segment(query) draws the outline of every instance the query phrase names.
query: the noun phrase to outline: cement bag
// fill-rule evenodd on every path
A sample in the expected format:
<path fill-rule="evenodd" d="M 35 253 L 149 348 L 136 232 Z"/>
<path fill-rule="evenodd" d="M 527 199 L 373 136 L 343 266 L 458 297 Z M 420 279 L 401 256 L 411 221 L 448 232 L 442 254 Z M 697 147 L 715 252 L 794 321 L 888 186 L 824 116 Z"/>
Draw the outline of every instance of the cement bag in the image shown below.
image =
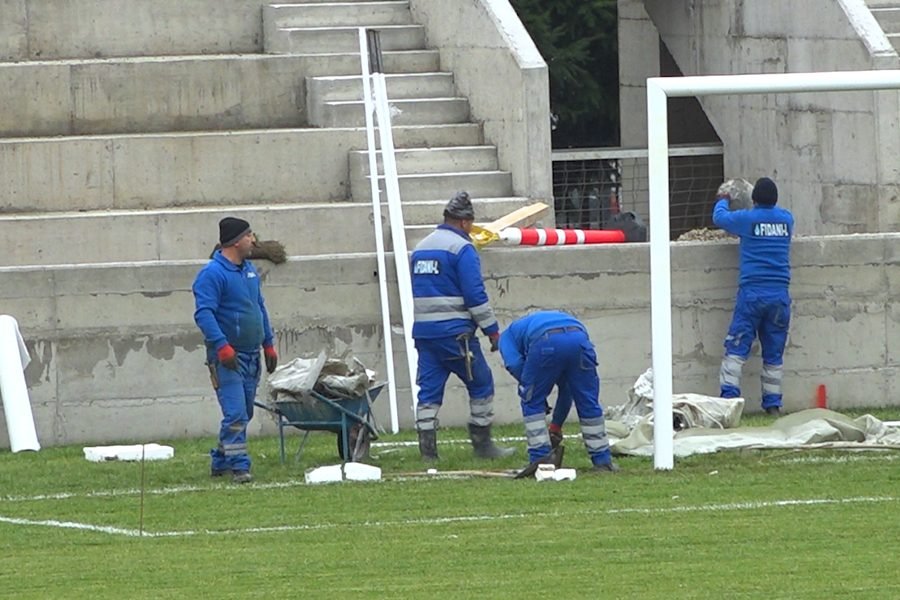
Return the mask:
<path fill-rule="evenodd" d="M 296 358 L 276 369 L 268 378 L 268 386 L 273 397 L 280 391 L 295 394 L 303 394 L 312 391 L 326 362 L 326 356 L 323 350 L 315 359 Z"/>

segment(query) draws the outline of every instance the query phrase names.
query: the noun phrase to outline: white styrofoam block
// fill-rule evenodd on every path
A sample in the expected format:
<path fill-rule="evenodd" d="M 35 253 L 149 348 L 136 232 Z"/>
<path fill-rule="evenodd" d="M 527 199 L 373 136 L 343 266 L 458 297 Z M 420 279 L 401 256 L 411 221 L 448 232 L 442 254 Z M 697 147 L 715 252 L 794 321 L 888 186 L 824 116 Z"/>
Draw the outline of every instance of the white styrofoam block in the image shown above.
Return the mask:
<path fill-rule="evenodd" d="M 341 465 L 329 465 L 310 469 L 305 472 L 305 482 L 308 484 L 313 484 L 339 482 L 343 480 L 343 474 Z"/>
<path fill-rule="evenodd" d="M 553 474 L 553 478 L 555 481 L 570 480 L 575 480 L 577 476 L 576 470 L 571 468 L 562 468 L 554 471 Z"/>
<path fill-rule="evenodd" d="M 377 481 L 381 480 L 382 471 L 380 467 L 354 462 L 349 462 L 344 465 L 344 474 L 347 480 L 356 481 Z"/>
<path fill-rule="evenodd" d="M 166 460 L 174 457 L 174 448 L 170 446 L 164 446 L 154 443 L 146 444 L 87 447 L 83 448 L 85 459 L 94 462 L 101 462 L 118 460 L 123 461 L 154 460 Z"/>
<path fill-rule="evenodd" d="M 552 480 L 554 478 L 555 466 L 552 464 L 539 464 L 535 473 L 535 479 L 538 481 Z"/>

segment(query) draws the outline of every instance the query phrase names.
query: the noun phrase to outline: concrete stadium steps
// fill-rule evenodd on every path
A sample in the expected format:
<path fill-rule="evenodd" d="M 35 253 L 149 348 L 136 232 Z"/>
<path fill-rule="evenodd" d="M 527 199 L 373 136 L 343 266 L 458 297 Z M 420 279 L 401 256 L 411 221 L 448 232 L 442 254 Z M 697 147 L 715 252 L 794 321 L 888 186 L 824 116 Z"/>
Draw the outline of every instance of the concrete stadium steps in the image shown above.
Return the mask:
<path fill-rule="evenodd" d="M 272 54 L 340 53 L 358 51 L 359 47 L 358 27 L 365 25 L 361 23 L 353 26 L 339 27 L 294 27 L 278 28 L 267 34 L 265 41 L 265 52 Z M 426 47 L 426 36 L 424 27 L 417 25 L 387 25 L 378 27 L 382 51 L 422 49 Z"/>
<path fill-rule="evenodd" d="M 400 195 L 404 202 L 434 199 L 439 198 L 449 199 L 456 191 L 467 190 L 473 198 L 507 197 L 512 195 L 512 178 L 510 173 L 505 171 L 474 171 L 466 172 L 416 173 L 398 175 Z M 351 183 L 352 197 L 353 201 L 368 201 L 371 197 L 371 187 L 366 178 L 360 178 L 355 186 Z M 385 193 L 384 180 L 380 179 L 379 184 L 383 198 Z"/>
<path fill-rule="evenodd" d="M 900 3 L 895 4 L 897 5 L 871 8 L 871 12 L 887 34 L 900 32 Z"/>
<path fill-rule="evenodd" d="M 391 122 L 393 126 L 412 125 L 463 123 L 469 121 L 469 106 L 467 98 L 425 98 L 391 99 L 389 103 L 391 108 Z M 362 100 L 354 101 L 331 101 L 322 103 L 316 108 L 311 108 L 309 114 L 311 126 L 326 127 L 365 126 L 365 108 Z"/>
<path fill-rule="evenodd" d="M 900 52 L 900 3 L 896 0 L 867 0 L 867 4 L 876 19 L 894 48 L 898 52 Z"/>
<path fill-rule="evenodd" d="M 398 173 L 436 173 L 445 170 L 462 171 L 499 170 L 496 146 L 482 145 L 480 146 L 470 146 L 434 148 L 404 148 L 395 150 L 395 159 Z M 368 185 L 369 166 L 367 150 L 351 151 L 349 158 L 350 162 L 351 190 L 356 185 Z M 383 172 L 382 155 L 378 150 L 376 158 L 379 171 Z"/>
<path fill-rule="evenodd" d="M 354 75 L 359 83 L 360 63 L 358 52 L 341 54 L 188 56 L 0 63 L 0 137 L 122 133 L 145 133 L 184 130 L 218 130 L 297 127 L 309 125 L 306 113 L 307 80 L 318 81 L 319 76 L 328 75 L 339 95 L 349 89 Z M 384 52 L 385 72 L 411 74 L 428 73 L 423 77 L 412 75 L 408 83 L 395 89 L 452 89 L 452 77 L 448 88 L 445 75 L 433 73 L 439 68 L 439 53 L 433 49 Z"/>
<path fill-rule="evenodd" d="M 385 74 L 386 93 L 390 99 L 455 97 L 456 93 L 452 72 L 410 72 L 404 73 Z M 318 102 L 341 101 L 360 101 L 363 97 L 363 87 L 361 75 L 336 75 L 308 77 L 306 83 L 308 100 Z"/>
<path fill-rule="evenodd" d="M 300 27 L 318 27 L 343 26 L 360 24 L 365 26 L 394 25 L 411 24 L 412 20 L 409 3 L 405 0 L 367 0 L 363 2 L 314 2 L 270 4 L 263 7 L 263 21 L 277 28 Z"/>
<path fill-rule="evenodd" d="M 226 215 L 244 218 L 251 223 L 260 240 L 279 240 L 291 256 L 339 253 L 372 252 L 375 248 L 371 203 L 338 203 L 251 205 L 155 210 L 68 212 L 0 215 L 0 250 L 6 266 L 23 266 L 106 263 L 123 261 L 188 260 L 206 258 L 217 243 L 217 222 Z M 403 216 L 411 231 L 430 231 L 440 219 L 446 199 L 421 202 L 403 202 Z M 475 199 L 474 203 L 479 219 L 489 221 L 500 217 L 523 205 L 528 200 L 521 198 Z M 386 249 L 392 248 L 387 204 L 382 204 Z"/>
<path fill-rule="evenodd" d="M 186 206 L 226 206 L 248 204 L 344 201 L 350 196 L 348 151 L 366 148 L 366 134 L 363 128 L 300 129 L 36 138 L 0 139 L 0 213 L 126 209 L 159 209 Z M 479 124 L 465 124 L 394 127 L 395 142 L 402 147 L 439 147 L 483 144 L 483 134 Z M 445 190 L 431 198 L 445 197 Z"/>

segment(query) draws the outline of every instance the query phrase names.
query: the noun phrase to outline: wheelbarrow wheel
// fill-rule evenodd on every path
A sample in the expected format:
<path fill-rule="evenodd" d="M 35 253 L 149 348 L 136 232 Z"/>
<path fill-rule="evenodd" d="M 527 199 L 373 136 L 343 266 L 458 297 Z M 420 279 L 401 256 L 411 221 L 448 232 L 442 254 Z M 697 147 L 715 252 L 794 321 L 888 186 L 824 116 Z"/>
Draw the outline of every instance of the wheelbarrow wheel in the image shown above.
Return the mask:
<path fill-rule="evenodd" d="M 369 457 L 371 438 L 370 430 L 361 423 L 356 423 L 349 429 L 349 443 L 350 447 L 349 451 L 344 448 L 343 437 L 339 431 L 337 435 L 337 445 L 339 454 L 342 460 L 355 462 Z M 350 458 L 351 453 L 354 455 Z"/>

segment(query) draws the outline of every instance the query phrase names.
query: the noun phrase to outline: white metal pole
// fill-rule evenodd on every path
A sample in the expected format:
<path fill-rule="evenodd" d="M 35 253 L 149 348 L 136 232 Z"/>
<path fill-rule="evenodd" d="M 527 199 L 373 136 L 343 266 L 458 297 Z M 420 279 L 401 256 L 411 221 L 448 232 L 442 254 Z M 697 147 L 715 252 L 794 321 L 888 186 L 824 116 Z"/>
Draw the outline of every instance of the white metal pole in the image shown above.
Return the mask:
<path fill-rule="evenodd" d="M 391 428 L 392 433 L 399 433 L 399 426 L 395 371 L 387 278 L 381 210 L 380 187 L 378 183 L 377 149 L 375 144 L 373 114 L 375 109 L 370 81 L 368 45 L 365 28 L 359 28 L 359 41 L 368 154 L 377 262 L 386 366 L 390 408 Z"/>
<path fill-rule="evenodd" d="M 654 467 L 659 470 L 671 470 L 674 466 L 672 407 L 672 359 L 671 288 L 669 204 L 669 181 L 667 115 L 667 95 L 652 79 L 647 81 L 647 98 L 648 132 L 653 132 L 648 137 L 648 161 L 650 208 L 649 213 L 650 229 L 651 321 L 652 351 L 654 427 Z"/>
<path fill-rule="evenodd" d="M 391 126 L 390 111 L 387 95 L 384 73 L 374 73 L 373 78 L 376 112 L 381 146 L 390 222 L 403 325 L 411 394 L 411 406 L 414 416 L 419 387 L 416 382 L 417 354 L 412 336 L 413 314 L 413 299 L 405 227 L 401 203 Z"/>
<path fill-rule="evenodd" d="M 877 71 L 847 71 L 804 73 L 758 74 L 742 75 L 674 77 L 649 78 L 647 83 L 653 82 L 669 97 L 688 97 L 710 95 L 737 95 L 759 93 L 822 92 L 900 89 L 900 70 L 879 70 Z"/>

